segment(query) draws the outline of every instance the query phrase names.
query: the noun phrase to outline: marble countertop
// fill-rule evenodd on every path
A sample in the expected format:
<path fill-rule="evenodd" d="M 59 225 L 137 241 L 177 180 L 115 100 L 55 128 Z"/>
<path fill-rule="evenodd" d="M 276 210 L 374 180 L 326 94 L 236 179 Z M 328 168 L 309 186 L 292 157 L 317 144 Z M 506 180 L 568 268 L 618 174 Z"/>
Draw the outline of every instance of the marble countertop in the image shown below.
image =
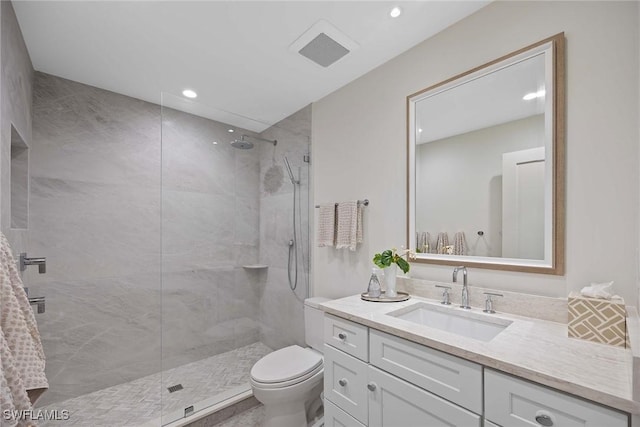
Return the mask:
<path fill-rule="evenodd" d="M 386 314 L 420 302 L 443 306 L 437 301 L 413 296 L 410 300 L 397 303 L 378 303 L 364 301 L 357 295 L 321 303 L 320 307 L 327 313 L 365 325 L 495 369 L 591 400 L 633 414 L 640 414 L 640 402 L 633 401 L 633 355 L 630 349 L 594 343 L 568 337 L 566 324 L 500 313 L 486 314 L 479 308 L 472 308 L 471 312 L 494 319 L 505 319 L 513 322 L 489 342 L 484 342 L 410 322 Z M 452 304 L 449 309 L 468 312 Z"/>

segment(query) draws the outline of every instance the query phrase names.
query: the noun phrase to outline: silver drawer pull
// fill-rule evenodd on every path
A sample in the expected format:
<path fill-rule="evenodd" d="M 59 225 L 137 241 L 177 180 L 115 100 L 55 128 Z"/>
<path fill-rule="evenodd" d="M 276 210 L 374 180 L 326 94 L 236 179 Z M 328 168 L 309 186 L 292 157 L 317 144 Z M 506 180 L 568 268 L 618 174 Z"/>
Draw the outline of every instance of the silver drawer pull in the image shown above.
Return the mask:
<path fill-rule="evenodd" d="M 372 382 L 368 384 L 367 387 L 370 391 L 375 391 L 377 387 L 375 383 Z"/>
<path fill-rule="evenodd" d="M 338 336 L 341 340 L 345 341 L 343 340 L 346 340 L 347 337 L 346 334 L 341 332 L 341 333 L 338 334 Z"/>
<path fill-rule="evenodd" d="M 550 414 L 545 411 L 539 411 L 536 413 L 535 420 L 541 425 L 547 427 L 553 426 L 554 424 L 553 419 Z"/>
<path fill-rule="evenodd" d="M 345 387 L 347 384 L 348 383 L 346 379 L 343 378 L 339 380 L 338 383 L 340 386 Z"/>

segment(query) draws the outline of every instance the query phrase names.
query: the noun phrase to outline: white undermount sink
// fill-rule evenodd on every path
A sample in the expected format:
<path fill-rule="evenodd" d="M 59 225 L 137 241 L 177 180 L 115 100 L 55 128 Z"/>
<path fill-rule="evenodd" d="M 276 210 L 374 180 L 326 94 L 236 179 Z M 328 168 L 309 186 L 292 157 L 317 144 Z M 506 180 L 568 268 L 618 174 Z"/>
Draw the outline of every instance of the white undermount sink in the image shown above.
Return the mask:
<path fill-rule="evenodd" d="M 463 311 L 458 308 L 450 306 L 438 306 L 422 302 L 419 302 L 410 306 L 388 313 L 388 315 L 404 320 L 429 327 L 438 329 L 466 337 L 483 341 L 488 342 L 500 333 L 513 322 L 498 318 L 490 318 L 489 315 L 485 315 Z"/>

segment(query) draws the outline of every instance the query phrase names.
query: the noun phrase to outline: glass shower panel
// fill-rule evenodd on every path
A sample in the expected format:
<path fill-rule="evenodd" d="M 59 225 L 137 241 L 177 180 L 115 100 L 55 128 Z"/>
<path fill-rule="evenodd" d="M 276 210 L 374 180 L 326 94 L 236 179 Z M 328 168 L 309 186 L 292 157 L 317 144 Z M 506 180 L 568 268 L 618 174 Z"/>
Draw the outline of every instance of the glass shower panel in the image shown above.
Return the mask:
<path fill-rule="evenodd" d="M 50 387 L 36 404 L 36 409 L 69 411 L 70 421 L 82 425 L 84 420 L 95 426 L 126 426 L 160 417 L 160 343 L 161 191 L 159 106 L 42 73 L 34 75 L 33 133 L 29 148 L 29 219 L 23 242 L 11 241 L 33 257 L 46 257 L 46 271 L 41 275 L 36 267 L 29 267 L 21 274 L 31 297 L 45 297 L 45 313 L 35 313 L 46 357 L 46 371 Z"/>
<path fill-rule="evenodd" d="M 197 413 L 202 414 L 221 402 L 226 406 L 250 397 L 249 372 L 255 362 L 273 350 L 291 344 L 304 344 L 302 300 L 309 294 L 309 164 L 302 158 L 309 155 L 310 108 L 297 113 L 301 118 L 288 119 L 273 126 L 187 100 L 182 97 L 162 93 L 162 316 L 163 424 Z M 291 182 L 284 161 L 285 155 L 290 162 L 295 184 Z M 293 227 L 293 195 L 295 186 L 296 232 Z M 292 283 L 290 289 L 287 270 L 290 258 Z M 298 266 L 296 281 L 295 260 Z"/>

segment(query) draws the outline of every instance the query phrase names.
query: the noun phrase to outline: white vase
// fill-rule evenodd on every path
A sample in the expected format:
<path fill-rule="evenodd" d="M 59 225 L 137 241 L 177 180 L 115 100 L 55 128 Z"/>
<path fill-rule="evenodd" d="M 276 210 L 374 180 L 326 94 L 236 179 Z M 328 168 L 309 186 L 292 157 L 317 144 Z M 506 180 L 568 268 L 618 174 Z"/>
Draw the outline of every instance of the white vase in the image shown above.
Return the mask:
<path fill-rule="evenodd" d="M 384 268 L 384 282 L 386 291 L 385 292 L 386 297 L 397 297 L 396 285 L 397 265 L 398 264 L 392 263 L 391 266 Z"/>

